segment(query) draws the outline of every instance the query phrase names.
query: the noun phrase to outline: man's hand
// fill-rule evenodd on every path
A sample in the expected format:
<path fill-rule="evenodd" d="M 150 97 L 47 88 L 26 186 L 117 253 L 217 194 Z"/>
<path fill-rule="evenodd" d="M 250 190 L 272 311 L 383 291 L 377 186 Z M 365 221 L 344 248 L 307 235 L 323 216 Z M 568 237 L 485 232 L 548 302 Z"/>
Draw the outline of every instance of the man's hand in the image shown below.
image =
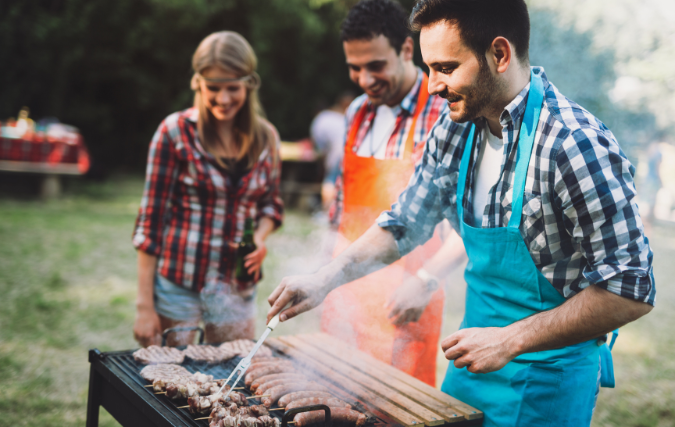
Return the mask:
<path fill-rule="evenodd" d="M 409 322 L 418 322 L 430 300 L 432 293 L 427 288 L 426 284 L 417 276 L 410 276 L 404 282 L 392 295 L 387 303 L 387 307 L 391 308 L 388 318 L 393 320 L 393 324 L 397 326 L 404 325 Z"/>
<path fill-rule="evenodd" d="M 162 331 L 159 317 L 154 308 L 138 307 L 137 309 L 136 318 L 133 330 L 135 339 L 141 346 L 146 347 L 152 345 L 161 345 L 161 335 Z"/>
<path fill-rule="evenodd" d="M 325 298 L 331 289 L 325 285 L 325 279 L 323 279 L 317 274 L 309 275 L 291 276 L 283 278 L 279 285 L 268 298 L 268 302 L 271 307 L 267 315 L 268 323 L 277 313 L 281 312 L 280 320 L 285 321 L 311 309 L 319 305 Z M 292 307 L 282 311 L 285 306 L 292 302 Z"/>
<path fill-rule="evenodd" d="M 460 330 L 444 339 L 441 343 L 445 356 L 448 360 L 454 360 L 454 365 L 459 369 L 466 367 L 469 372 L 476 373 L 487 373 L 499 370 L 519 354 L 513 347 L 516 340 L 512 339 L 506 328 L 488 327 L 490 328 L 469 328 Z"/>

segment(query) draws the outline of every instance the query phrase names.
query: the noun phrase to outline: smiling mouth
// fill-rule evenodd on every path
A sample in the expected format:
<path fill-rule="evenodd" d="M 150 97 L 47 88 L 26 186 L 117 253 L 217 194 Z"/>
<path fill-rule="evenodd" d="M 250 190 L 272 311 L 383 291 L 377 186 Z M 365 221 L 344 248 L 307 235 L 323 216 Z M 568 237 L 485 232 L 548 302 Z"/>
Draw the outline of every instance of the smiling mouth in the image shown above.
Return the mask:
<path fill-rule="evenodd" d="M 372 87 L 367 90 L 366 92 L 373 95 L 376 95 L 380 93 L 384 87 L 384 85 L 383 84 L 379 84 L 377 85 Z"/>
<path fill-rule="evenodd" d="M 457 96 L 458 97 L 447 97 L 446 100 L 449 103 L 447 104 L 451 104 L 459 101 L 460 99 L 461 101 L 461 97 Z"/>

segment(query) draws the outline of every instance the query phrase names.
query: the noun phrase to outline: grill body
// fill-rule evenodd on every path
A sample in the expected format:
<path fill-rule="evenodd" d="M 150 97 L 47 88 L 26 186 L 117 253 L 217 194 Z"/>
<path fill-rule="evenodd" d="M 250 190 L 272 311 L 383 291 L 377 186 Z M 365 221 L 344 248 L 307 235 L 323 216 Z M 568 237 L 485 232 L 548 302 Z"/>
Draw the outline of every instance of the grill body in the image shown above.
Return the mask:
<path fill-rule="evenodd" d="M 156 395 L 151 387 L 145 387 L 149 383 L 139 375 L 144 366 L 133 359 L 133 350 L 109 352 L 100 352 L 97 348 L 89 351 L 90 372 L 86 427 L 98 427 L 99 407 L 104 407 L 123 427 L 148 426 L 208 426 L 208 420 L 195 421 L 196 416 L 189 413 L 188 409 L 177 409 L 187 404 L 184 400 L 174 401 L 163 395 Z M 349 386 L 335 384 L 319 373 L 318 382 L 322 383 L 352 405 L 354 409 L 365 414 L 367 418 L 366 427 L 392 426 L 403 427 L 403 425 L 387 415 L 375 402 L 366 401 L 355 396 Z M 236 357 L 223 363 L 211 365 L 186 358 L 182 366 L 193 373 L 198 371 L 219 378 L 227 378 L 242 358 Z M 439 420 L 433 427 L 461 427 L 482 425 L 482 413 L 478 419 L 457 418 L 445 423 Z M 270 342 L 275 356 L 298 362 L 297 358 L 288 356 L 278 344 L 274 345 Z M 270 415 L 282 420 L 284 411 L 272 411 Z M 247 396 L 251 395 L 250 390 L 239 390 Z M 308 375 L 317 374 L 316 370 L 308 369 Z M 425 424 L 413 422 L 413 426 L 417 425 L 421 427 Z M 251 404 L 260 404 L 259 400 L 253 400 Z M 287 419 L 293 417 L 289 412 Z M 355 381 L 354 387 L 360 387 Z"/>

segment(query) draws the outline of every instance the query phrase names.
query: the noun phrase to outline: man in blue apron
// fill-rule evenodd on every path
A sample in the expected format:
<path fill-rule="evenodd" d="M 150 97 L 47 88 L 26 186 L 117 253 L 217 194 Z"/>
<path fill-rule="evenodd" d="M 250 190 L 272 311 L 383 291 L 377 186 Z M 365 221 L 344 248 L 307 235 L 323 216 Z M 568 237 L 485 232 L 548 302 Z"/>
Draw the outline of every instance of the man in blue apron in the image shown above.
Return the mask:
<path fill-rule="evenodd" d="M 524 0 L 419 0 L 411 16 L 411 25 L 420 31 L 420 44 L 424 61 L 430 67 L 429 92 L 447 99 L 449 107 L 430 132 L 422 162 L 396 203 L 360 238 L 331 263 L 312 275 L 285 278 L 269 298 L 271 317 L 291 301 L 295 304 L 281 313 L 282 321 L 314 307 L 333 289 L 393 261 L 427 240 L 438 222 L 447 218 L 462 237 L 469 260 L 465 274 L 467 285 L 465 317 L 460 329 L 440 343 L 451 363 L 441 390 L 483 411 L 485 426 L 590 426 L 599 385 L 614 386 L 610 347 L 605 343 L 607 334 L 651 311 L 655 295 L 651 252 L 635 202 L 634 170 L 609 129 L 591 114 L 559 92 L 540 67 L 529 67 L 529 17 Z"/>

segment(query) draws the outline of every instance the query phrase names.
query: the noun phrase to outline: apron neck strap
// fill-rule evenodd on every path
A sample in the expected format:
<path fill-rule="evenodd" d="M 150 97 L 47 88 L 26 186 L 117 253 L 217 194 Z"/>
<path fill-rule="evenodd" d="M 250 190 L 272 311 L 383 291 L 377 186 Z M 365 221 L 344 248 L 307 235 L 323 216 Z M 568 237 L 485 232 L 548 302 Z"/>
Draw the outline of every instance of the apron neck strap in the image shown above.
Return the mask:
<path fill-rule="evenodd" d="M 519 135 L 513 190 L 512 213 L 507 227 L 518 230 L 522 216 L 523 196 L 530 158 L 534 144 L 536 130 L 540 116 L 544 95 L 543 84 L 540 75 L 531 70 L 531 79 L 529 95 Z M 458 176 L 457 204 L 459 223 L 464 225 L 464 198 L 470 161 L 475 145 L 475 134 L 476 126 L 472 123 L 466 142 L 460 165 L 459 178 Z"/>
<path fill-rule="evenodd" d="M 469 134 L 466 140 L 464 150 L 461 161 L 458 182 L 458 190 L 456 203 L 458 208 L 458 217 L 460 225 L 464 223 L 464 198 L 469 165 L 471 154 L 473 151 L 475 143 L 475 134 L 476 126 L 472 123 L 469 129 Z"/>
<path fill-rule="evenodd" d="M 358 132 L 360 128 L 364 118 L 368 110 L 368 101 L 366 100 L 361 108 L 357 112 L 348 133 L 346 142 L 345 147 L 345 153 L 352 153 Z"/>
<path fill-rule="evenodd" d="M 522 213 L 524 191 L 526 182 L 530 158 L 534 144 L 536 131 L 538 124 L 544 97 L 544 90 L 541 76 L 533 71 L 531 71 L 531 80 L 527 103 L 519 134 L 517 147 L 516 168 L 514 174 L 512 209 L 508 227 L 514 229 L 519 229 Z"/>
<path fill-rule="evenodd" d="M 413 118 L 408 134 L 404 151 L 404 159 L 407 159 L 411 157 L 415 143 L 414 138 L 416 125 L 417 121 L 427 102 L 429 97 L 428 86 L 428 76 L 423 72 L 423 78 L 418 91 L 418 98 Z"/>
<path fill-rule="evenodd" d="M 421 114 L 429 98 L 428 85 L 428 76 L 423 72 L 423 78 L 419 89 L 417 102 L 413 116 L 413 120 L 408 133 L 404 149 L 403 158 L 408 160 L 411 156 L 415 145 L 414 137 L 417 120 Z M 350 127 L 345 146 L 345 152 L 349 153 L 353 152 L 355 142 L 362 123 L 368 111 L 368 100 L 363 105 L 357 112 Z"/>

